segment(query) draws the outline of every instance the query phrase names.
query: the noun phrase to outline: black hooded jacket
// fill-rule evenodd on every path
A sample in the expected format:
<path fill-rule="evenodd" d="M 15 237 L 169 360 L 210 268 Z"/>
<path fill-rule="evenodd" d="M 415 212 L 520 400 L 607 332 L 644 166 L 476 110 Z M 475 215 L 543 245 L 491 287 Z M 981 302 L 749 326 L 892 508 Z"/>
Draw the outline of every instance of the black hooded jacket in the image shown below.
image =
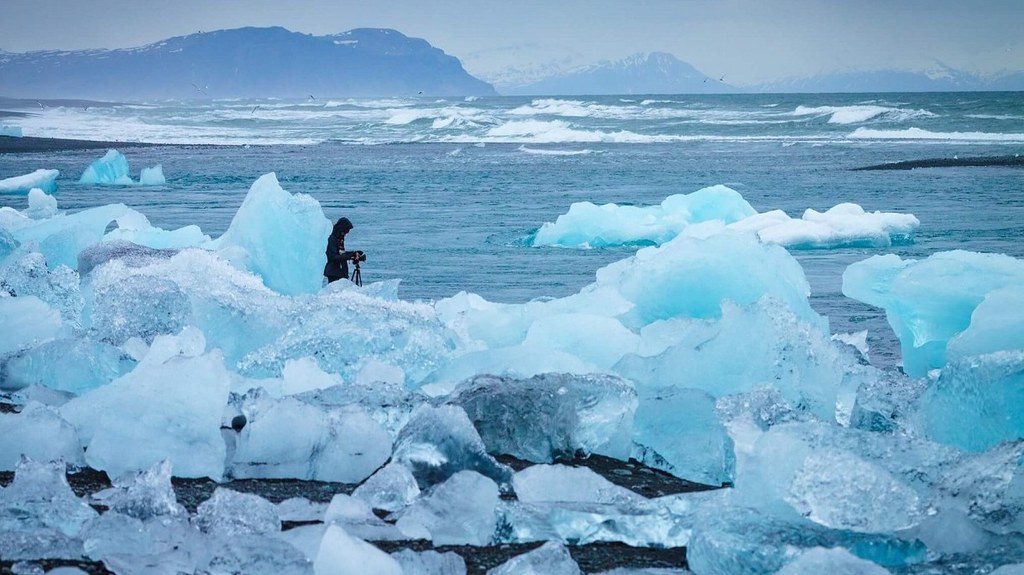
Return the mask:
<path fill-rule="evenodd" d="M 328 238 L 326 250 L 327 262 L 324 269 L 324 276 L 331 278 L 349 278 L 348 262 L 353 259 L 355 255 L 355 251 L 345 251 L 344 244 L 344 237 L 333 233 Z"/>

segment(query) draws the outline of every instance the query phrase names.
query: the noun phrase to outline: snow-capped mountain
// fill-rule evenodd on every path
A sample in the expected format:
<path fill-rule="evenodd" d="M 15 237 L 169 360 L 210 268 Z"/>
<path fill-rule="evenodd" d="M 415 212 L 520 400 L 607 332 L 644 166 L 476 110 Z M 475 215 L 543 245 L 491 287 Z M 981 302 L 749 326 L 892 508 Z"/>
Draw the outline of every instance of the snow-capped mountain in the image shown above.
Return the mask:
<path fill-rule="evenodd" d="M 667 53 L 654 52 L 649 54 L 641 53 L 613 62 L 607 61 L 579 68 L 531 82 L 515 85 L 504 85 L 500 89 L 503 94 L 514 95 L 586 95 L 609 94 L 667 94 L 690 93 L 732 93 L 740 90 L 724 82 L 724 78 L 714 78 Z"/>

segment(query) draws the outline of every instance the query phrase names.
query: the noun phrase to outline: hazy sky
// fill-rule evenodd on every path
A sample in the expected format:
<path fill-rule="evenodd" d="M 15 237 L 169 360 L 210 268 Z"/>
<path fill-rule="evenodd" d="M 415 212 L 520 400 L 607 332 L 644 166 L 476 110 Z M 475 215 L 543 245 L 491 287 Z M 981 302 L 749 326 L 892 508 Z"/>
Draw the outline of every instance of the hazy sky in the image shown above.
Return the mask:
<path fill-rule="evenodd" d="M 0 9 L 0 49 L 15 52 L 49 49 L 117 48 L 140 46 L 172 36 L 228 28 L 277 25 L 299 32 L 324 35 L 362 27 L 387 27 L 425 40 L 462 60 L 468 71 L 483 77 L 509 65 L 528 66 L 558 61 L 571 65 L 622 58 L 638 52 L 666 51 L 707 73 L 736 85 L 837 70 L 892 68 L 926 70 L 940 64 L 981 74 L 1024 70 L 1024 0 L 304 0 L 3 0 Z"/>

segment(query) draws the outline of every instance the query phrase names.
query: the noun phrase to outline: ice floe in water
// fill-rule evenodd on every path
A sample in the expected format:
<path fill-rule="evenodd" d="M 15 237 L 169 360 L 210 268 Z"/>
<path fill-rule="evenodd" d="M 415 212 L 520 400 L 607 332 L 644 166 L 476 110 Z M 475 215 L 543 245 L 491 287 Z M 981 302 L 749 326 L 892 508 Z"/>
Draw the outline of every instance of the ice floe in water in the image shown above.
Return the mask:
<path fill-rule="evenodd" d="M 127 158 L 117 150 L 109 149 L 104 156 L 92 162 L 84 171 L 79 179 L 79 183 L 90 185 L 162 185 L 166 183 L 161 164 L 150 168 L 144 168 L 141 172 L 139 181 L 135 181 L 131 178 Z"/>
<path fill-rule="evenodd" d="M 858 246 L 885 247 L 895 244 L 910 242 L 921 222 L 911 214 L 867 212 L 859 205 L 850 203 L 839 204 L 823 212 L 808 208 L 800 218 L 794 218 L 780 210 L 758 213 L 737 191 L 719 184 L 689 194 L 678 194 L 667 197 L 660 205 L 646 207 L 614 204 L 595 205 L 589 202 L 575 203 L 554 222 L 544 223 L 530 238 L 531 245 L 579 248 L 597 248 L 627 245 L 660 245 L 679 235 L 687 227 L 707 221 L 721 221 L 733 230 L 755 233 L 761 241 L 795 249 L 813 249 Z"/>
<path fill-rule="evenodd" d="M 426 539 L 439 546 L 556 541 L 498 568 L 576 571 L 561 546 L 605 541 L 657 547 L 684 547 L 695 574 L 811 572 L 823 565 L 853 572 L 920 572 L 955 563 L 968 571 L 1024 562 L 1022 374 L 1024 370 L 1024 264 L 1007 256 L 947 251 L 917 262 L 883 255 L 851 265 L 844 277 L 845 294 L 885 309 L 903 348 L 904 370 L 874 368 L 855 347 L 831 336 L 827 320 L 811 309 L 804 270 L 785 248 L 857 243 L 885 246 L 917 223 L 845 205 L 789 223 L 776 215 L 755 214 L 739 194 L 721 186 L 667 200 L 658 208 L 571 207 L 565 227 L 593 246 L 597 236 L 620 243 L 652 244 L 597 271 L 593 282 L 569 297 L 502 305 L 467 292 L 429 303 L 402 301 L 395 282 L 321 287 L 322 245 L 330 224 L 315 199 L 285 191 L 271 173 L 256 181 L 226 234 L 213 240 L 193 225 L 170 231 L 156 228 L 139 212 L 119 204 L 62 214 L 51 196 L 35 194 L 29 210 L 0 209 L 0 435 L 0 469 L 16 472 L 14 483 L 0 490 L 0 553 L 5 559 L 88 558 L 122 572 L 348 573 L 462 568 L 441 554 L 385 553 L 365 540 Z M 338 495 L 326 508 L 296 501 L 281 505 L 223 488 L 191 514 L 178 505 L 170 485 L 171 472 L 178 477 L 322 480 L 353 485 L 352 495 Z M 648 498 L 556 461 L 589 456 L 631 458 L 684 479 L 728 488 Z M 63 469 L 83 464 L 107 472 L 115 487 L 94 497 L 101 516 L 69 490 Z M 516 472 L 496 456 L 512 456 L 538 465 Z M 321 523 L 280 531 L 283 518 Z"/>
<path fill-rule="evenodd" d="M 57 191 L 56 179 L 59 175 L 59 170 L 51 169 L 39 169 L 31 173 L 23 175 L 0 179 L 0 193 L 10 194 L 15 193 L 19 193 L 24 194 L 29 193 L 33 189 L 38 189 L 44 192 L 52 194 Z"/>

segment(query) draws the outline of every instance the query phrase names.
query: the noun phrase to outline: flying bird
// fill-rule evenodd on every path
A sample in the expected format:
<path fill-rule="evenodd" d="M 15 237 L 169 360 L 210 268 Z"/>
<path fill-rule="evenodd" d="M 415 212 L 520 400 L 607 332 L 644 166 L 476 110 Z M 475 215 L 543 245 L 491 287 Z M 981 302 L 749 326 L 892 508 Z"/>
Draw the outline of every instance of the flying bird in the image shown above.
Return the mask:
<path fill-rule="evenodd" d="M 310 100 L 315 101 L 316 101 L 316 98 L 311 94 L 310 93 L 309 98 Z"/>
<path fill-rule="evenodd" d="M 258 105 L 257 105 L 252 108 L 251 114 L 253 114 L 262 106 Z"/>
<path fill-rule="evenodd" d="M 192 82 L 192 86 L 199 92 L 205 95 L 207 94 L 206 90 L 209 86 L 207 85 L 201 88 L 197 84 L 193 83 Z"/>

